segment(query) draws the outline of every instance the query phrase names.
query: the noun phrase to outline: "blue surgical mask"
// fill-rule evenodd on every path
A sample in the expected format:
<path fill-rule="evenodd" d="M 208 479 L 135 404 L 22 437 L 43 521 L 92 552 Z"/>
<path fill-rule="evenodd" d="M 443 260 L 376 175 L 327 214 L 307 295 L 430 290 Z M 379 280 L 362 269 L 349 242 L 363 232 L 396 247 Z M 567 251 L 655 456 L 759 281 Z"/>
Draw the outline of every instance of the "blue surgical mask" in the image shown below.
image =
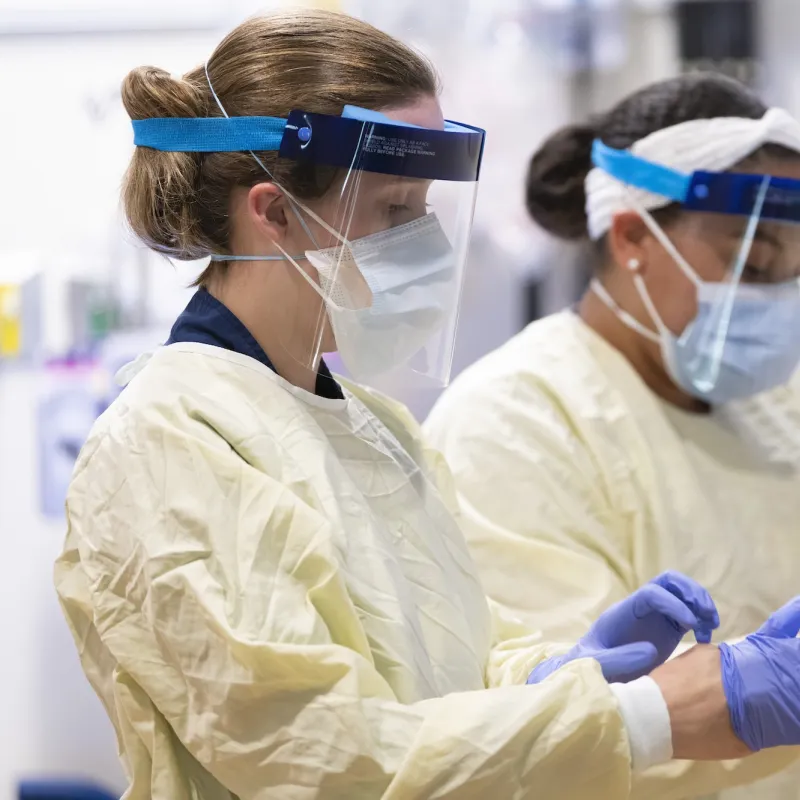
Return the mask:
<path fill-rule="evenodd" d="M 727 284 L 696 281 L 698 313 L 681 335 L 672 334 L 661 322 L 640 276 L 634 278 L 640 294 L 659 332 L 650 330 L 620 308 L 598 281 L 592 281 L 592 290 L 617 316 L 624 324 L 659 345 L 666 370 L 675 384 L 689 395 L 713 405 L 720 405 L 756 395 L 787 383 L 800 365 L 800 282 L 793 280 L 781 284 L 740 285 L 736 288 L 721 353 L 717 349 L 720 343 L 707 332 L 715 326 L 707 324 L 725 299 L 723 295 L 731 290 Z M 705 385 L 697 379 L 704 365 L 713 362 L 715 366 L 714 380 Z"/>
<path fill-rule="evenodd" d="M 730 317 L 720 355 L 713 351 L 718 346 L 712 336 L 702 334 L 711 326 L 705 324 L 724 300 L 722 295 L 730 289 L 725 284 L 699 283 L 697 290 L 698 314 L 681 336 L 660 336 L 662 353 L 666 367 L 673 381 L 686 392 L 713 405 L 721 405 L 758 394 L 789 382 L 800 363 L 800 282 L 793 280 L 785 283 L 770 285 L 741 285 L 736 288 Z M 713 361 L 717 363 L 713 384 L 705 387 L 697 382 L 698 366 Z"/>

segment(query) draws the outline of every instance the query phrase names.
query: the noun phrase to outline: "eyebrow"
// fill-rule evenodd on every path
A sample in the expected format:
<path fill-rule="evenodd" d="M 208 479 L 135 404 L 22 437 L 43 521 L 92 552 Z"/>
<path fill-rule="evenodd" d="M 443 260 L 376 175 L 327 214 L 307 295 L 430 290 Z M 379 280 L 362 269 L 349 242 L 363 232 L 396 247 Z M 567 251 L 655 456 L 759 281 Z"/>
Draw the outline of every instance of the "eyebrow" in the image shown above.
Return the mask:
<path fill-rule="evenodd" d="M 782 251 L 784 248 L 784 243 L 778 238 L 772 234 L 759 228 L 756 229 L 754 236 L 754 240 L 766 243 Z M 742 237 L 741 231 L 732 232 L 731 230 L 727 235 L 729 239 L 735 239 L 741 241 Z"/>

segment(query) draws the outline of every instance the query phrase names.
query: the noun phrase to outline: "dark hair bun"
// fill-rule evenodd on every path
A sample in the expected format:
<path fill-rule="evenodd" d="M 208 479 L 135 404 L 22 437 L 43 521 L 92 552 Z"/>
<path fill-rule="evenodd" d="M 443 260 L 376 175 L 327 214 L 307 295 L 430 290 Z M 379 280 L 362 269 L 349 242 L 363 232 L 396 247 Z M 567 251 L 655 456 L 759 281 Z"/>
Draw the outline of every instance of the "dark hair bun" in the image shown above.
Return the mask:
<path fill-rule="evenodd" d="M 584 181 L 592 166 L 591 159 L 592 144 L 597 135 L 597 126 L 590 124 L 565 126 L 549 137 L 532 157 L 529 165 L 526 183 L 526 205 L 531 216 L 543 229 L 560 238 L 568 240 L 578 240 L 587 237 L 586 199 Z"/>
<path fill-rule="evenodd" d="M 587 237 L 584 181 L 591 168 L 591 151 L 593 140 L 598 138 L 611 147 L 625 149 L 656 131 L 692 120 L 720 117 L 740 117 L 758 119 L 766 112 L 766 106 L 751 90 L 731 79 L 711 73 L 691 73 L 650 84 L 627 96 L 610 110 L 584 125 L 571 125 L 561 129 L 544 142 L 530 162 L 526 187 L 527 207 L 534 220 L 551 234 L 569 241 Z"/>

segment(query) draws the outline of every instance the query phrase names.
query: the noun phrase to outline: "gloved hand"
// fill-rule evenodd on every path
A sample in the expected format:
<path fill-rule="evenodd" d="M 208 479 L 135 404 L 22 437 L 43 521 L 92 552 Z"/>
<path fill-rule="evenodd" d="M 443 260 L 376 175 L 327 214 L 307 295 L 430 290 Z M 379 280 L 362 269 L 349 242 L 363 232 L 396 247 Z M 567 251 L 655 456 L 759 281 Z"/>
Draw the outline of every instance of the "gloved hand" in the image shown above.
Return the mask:
<path fill-rule="evenodd" d="M 796 597 L 773 615 L 756 633 L 749 636 L 742 642 L 734 645 L 720 644 L 723 686 L 729 708 L 731 723 L 736 734 L 753 752 L 768 747 L 800 744 L 800 639 L 795 638 L 800 630 L 800 597 Z"/>
<path fill-rule="evenodd" d="M 566 663 L 579 658 L 593 658 L 600 663 L 604 676 L 608 682 L 628 682 L 648 673 L 668 659 L 686 633 L 693 629 L 698 643 L 710 643 L 712 630 L 719 626 L 719 618 L 714 602 L 706 590 L 696 582 L 680 573 L 669 571 L 659 576 L 604 612 L 574 648 L 564 655 L 550 658 L 535 667 L 528 677 L 527 684 L 538 683 Z"/>

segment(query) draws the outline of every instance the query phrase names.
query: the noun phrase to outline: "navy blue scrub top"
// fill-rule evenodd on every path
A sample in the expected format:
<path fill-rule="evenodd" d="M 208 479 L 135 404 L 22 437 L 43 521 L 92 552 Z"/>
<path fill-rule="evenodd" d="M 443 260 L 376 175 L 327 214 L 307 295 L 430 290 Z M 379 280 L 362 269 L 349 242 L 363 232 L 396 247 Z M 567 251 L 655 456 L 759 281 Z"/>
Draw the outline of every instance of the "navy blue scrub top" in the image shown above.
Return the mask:
<path fill-rule="evenodd" d="M 182 342 L 201 343 L 218 347 L 248 356 L 260 362 L 277 374 L 277 371 L 265 352 L 242 322 L 223 304 L 204 289 L 198 289 L 186 308 L 177 319 L 171 331 L 167 344 Z M 324 361 L 320 361 L 315 390 L 316 395 L 330 399 L 343 399 L 342 389 L 333 377 Z"/>

